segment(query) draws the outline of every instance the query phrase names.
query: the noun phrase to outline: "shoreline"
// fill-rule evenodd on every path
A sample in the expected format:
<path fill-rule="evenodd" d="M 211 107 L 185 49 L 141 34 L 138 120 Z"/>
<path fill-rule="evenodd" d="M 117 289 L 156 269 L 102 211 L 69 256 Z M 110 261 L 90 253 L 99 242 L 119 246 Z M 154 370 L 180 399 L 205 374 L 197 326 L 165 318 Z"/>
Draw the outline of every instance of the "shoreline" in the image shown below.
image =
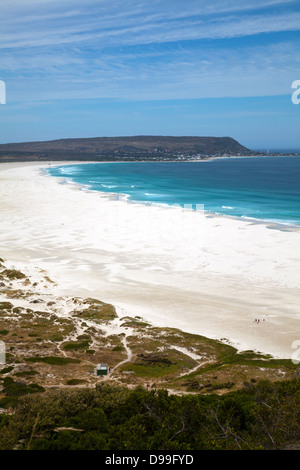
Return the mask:
<path fill-rule="evenodd" d="M 0 212 L 2 231 L 0 242 L 0 256 L 18 265 L 39 265 L 59 285 L 58 293 L 92 296 L 113 304 L 132 315 L 139 315 L 157 326 L 174 326 L 182 330 L 225 341 L 241 350 L 250 349 L 282 358 L 290 358 L 293 352 L 292 343 L 298 339 L 299 321 L 297 302 L 299 295 L 299 230 L 266 230 L 268 224 L 261 222 L 233 220 L 226 216 L 206 216 L 159 207 L 111 199 L 111 194 L 80 190 L 76 185 L 58 185 L 58 178 L 41 176 L 40 170 L 53 166 L 93 163 L 89 162 L 24 162 L 0 164 Z M 260 326 L 254 322 L 255 318 L 261 318 Z"/>
<path fill-rule="evenodd" d="M 250 223 L 265 225 L 267 228 L 288 231 L 300 231 L 300 225 L 295 224 L 285 221 L 262 219 L 252 217 L 232 215 L 225 213 L 212 212 L 204 209 L 203 210 L 206 217 L 223 217 L 238 221 L 243 220 Z M 170 208 L 174 206 L 166 203 L 152 202 L 140 200 L 135 200 L 130 198 L 130 194 L 122 193 L 118 193 L 94 190 L 79 183 L 71 181 L 67 181 L 67 178 L 63 176 L 57 177 L 47 174 L 47 168 L 45 168 L 40 171 L 43 176 L 66 180 L 59 184 L 69 184 L 77 186 L 79 190 L 99 194 L 103 197 L 112 198 L 120 198 L 128 203 L 137 204 L 142 204 L 146 206 L 163 207 Z M 219 159 L 226 159 L 257 158 L 261 158 L 256 156 L 242 157 L 236 156 L 238 157 L 217 157 L 205 160 L 197 161 L 161 161 L 153 162 L 149 161 L 137 162 L 127 162 L 122 161 L 116 162 L 96 162 L 92 161 L 88 162 L 61 162 L 57 164 L 54 161 L 52 167 L 81 164 L 124 163 L 124 164 L 129 163 L 197 163 Z M 182 208 L 186 211 L 194 211 L 194 209 L 189 209 L 183 206 Z M 48 167 L 50 164 L 48 161 Z"/>

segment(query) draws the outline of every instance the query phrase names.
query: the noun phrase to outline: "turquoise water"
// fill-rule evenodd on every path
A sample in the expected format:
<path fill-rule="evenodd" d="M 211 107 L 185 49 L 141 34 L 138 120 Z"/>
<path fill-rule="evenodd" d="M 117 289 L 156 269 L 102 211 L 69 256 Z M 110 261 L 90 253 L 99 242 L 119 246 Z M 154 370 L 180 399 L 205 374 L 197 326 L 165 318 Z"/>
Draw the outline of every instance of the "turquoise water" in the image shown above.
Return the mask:
<path fill-rule="evenodd" d="M 63 178 L 69 182 L 75 183 L 89 190 L 127 195 L 128 200 L 150 204 L 178 205 L 185 207 L 196 209 L 198 205 L 204 205 L 204 210 L 213 213 L 239 217 L 256 219 L 300 226 L 300 157 L 253 157 L 249 158 L 229 158 L 219 159 L 203 162 L 171 162 L 105 163 L 94 163 L 75 165 L 67 165 L 55 167 L 48 170 L 49 175 Z"/>

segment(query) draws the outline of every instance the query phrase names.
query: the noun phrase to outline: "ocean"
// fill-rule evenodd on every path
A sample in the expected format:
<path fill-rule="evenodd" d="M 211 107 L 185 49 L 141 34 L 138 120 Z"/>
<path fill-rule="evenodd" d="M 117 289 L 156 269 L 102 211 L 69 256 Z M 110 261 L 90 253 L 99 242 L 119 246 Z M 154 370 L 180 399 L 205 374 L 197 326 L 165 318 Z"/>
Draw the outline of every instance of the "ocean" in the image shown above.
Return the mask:
<path fill-rule="evenodd" d="M 210 213 L 285 224 L 300 226 L 300 157 L 261 157 L 223 158 L 199 162 L 156 162 L 92 163 L 76 165 L 71 164 L 49 168 L 46 172 L 51 176 L 63 178 L 65 182 L 74 183 L 79 185 L 86 190 L 114 193 L 118 197 L 126 197 L 128 201 L 142 203 L 184 207 L 190 210 L 196 210 L 200 207 Z"/>

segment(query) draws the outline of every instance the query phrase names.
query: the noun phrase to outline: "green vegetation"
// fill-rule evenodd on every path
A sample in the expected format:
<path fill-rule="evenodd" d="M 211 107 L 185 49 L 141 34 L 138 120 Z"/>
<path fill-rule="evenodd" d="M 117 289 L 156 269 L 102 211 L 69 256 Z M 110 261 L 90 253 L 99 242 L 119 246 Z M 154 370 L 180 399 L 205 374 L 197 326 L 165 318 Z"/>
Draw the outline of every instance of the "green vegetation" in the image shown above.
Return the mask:
<path fill-rule="evenodd" d="M 14 307 L 13 306 L 10 302 L 0 302 L 0 310 L 10 310 Z"/>
<path fill-rule="evenodd" d="M 54 284 L 54 280 L 53 282 L 47 275 L 43 278 L 49 283 Z"/>
<path fill-rule="evenodd" d="M 18 372 L 14 374 L 15 376 L 20 377 L 25 377 L 25 378 L 39 374 L 38 373 L 38 372 L 34 370 L 26 370 L 24 371 Z"/>
<path fill-rule="evenodd" d="M 62 344 L 62 349 L 66 351 L 73 350 L 85 350 L 89 348 L 89 346 L 90 342 L 86 340 L 84 341 L 73 341 L 65 343 Z"/>
<path fill-rule="evenodd" d="M 0 374 L 6 374 L 12 371 L 14 368 L 13 366 L 9 366 L 9 367 L 4 368 L 0 370 Z"/>
<path fill-rule="evenodd" d="M 123 370 L 135 372 L 136 376 L 139 377 L 157 378 L 162 377 L 166 378 L 170 375 L 175 374 L 186 369 L 188 371 L 192 366 L 196 364 L 194 361 L 176 350 L 165 349 L 164 352 L 148 353 L 138 353 L 134 363 L 129 363 L 123 366 Z"/>
<path fill-rule="evenodd" d="M 2 290 L 2 294 L 3 294 L 12 299 L 15 299 L 26 298 L 28 294 L 24 291 L 19 289 L 12 290 L 14 289 L 4 289 L 6 290 Z"/>
<path fill-rule="evenodd" d="M 122 326 L 126 327 L 137 328 L 142 328 L 149 327 L 152 326 L 148 323 L 141 320 L 140 317 L 133 317 L 135 318 L 129 317 L 123 317 L 122 320 L 123 321 Z"/>
<path fill-rule="evenodd" d="M 4 277 L 10 279 L 8 280 L 24 279 L 26 278 L 25 274 L 24 274 L 20 271 L 13 269 L 4 269 L 1 273 L 2 278 Z"/>
<path fill-rule="evenodd" d="M 31 357 L 24 359 L 28 362 L 31 362 L 36 363 L 40 362 L 52 365 L 64 365 L 74 363 L 79 363 L 80 361 L 81 360 L 71 358 L 61 357 L 47 356 L 45 357 Z"/>
<path fill-rule="evenodd" d="M 104 384 L 93 389 L 49 391 L 40 394 L 34 384 L 19 387 L 10 379 L 5 379 L 5 393 L 15 397 L 14 412 L 0 421 L 1 435 L 0 450 L 20 449 L 43 450 L 221 450 L 272 450 L 296 448 L 300 441 L 300 382 L 295 379 L 290 381 L 273 383 L 264 381 L 236 392 L 232 392 L 219 396 L 214 394 L 177 396 L 168 394 L 166 390 L 146 390 L 140 386 L 130 390 L 124 387 L 114 387 Z M 31 393 L 35 393 L 34 400 Z"/>
<path fill-rule="evenodd" d="M 86 381 L 82 379 L 71 379 L 67 381 L 66 384 L 69 385 L 78 385 L 86 383 Z"/>
<path fill-rule="evenodd" d="M 96 321 L 100 322 L 104 322 L 111 321 L 117 317 L 117 315 L 114 306 L 110 304 L 107 304 L 96 299 L 92 299 L 88 298 L 83 301 L 83 304 L 88 306 L 82 310 L 74 312 L 75 315 L 83 319 Z"/>
<path fill-rule="evenodd" d="M 119 345 L 114 347 L 113 347 L 112 351 L 125 351 L 125 350 L 124 346 Z"/>
<path fill-rule="evenodd" d="M 0 449 L 38 449 L 61 450 L 86 449 L 129 450 L 142 449 L 151 450 L 280 449 L 300 445 L 300 369 L 289 360 L 276 360 L 269 356 L 250 351 L 239 352 L 228 344 L 171 328 L 156 328 L 145 322 L 142 317 L 123 317 L 120 323 L 130 331 L 106 336 L 104 325 L 117 317 L 114 306 L 95 299 L 59 298 L 39 294 L 26 289 L 25 275 L 15 270 L 5 270 L 0 273 L 3 297 L 0 303 L 0 339 L 5 340 L 7 364 L 0 371 L 0 406 L 9 412 L 0 415 Z M 96 364 L 107 362 L 113 371 L 105 380 L 96 376 Z M 9 278 L 17 280 L 11 290 L 5 286 Z M 61 315 L 67 304 L 69 318 Z M 75 333 L 80 325 L 80 334 Z"/>
<path fill-rule="evenodd" d="M 0 407 L 13 407 L 17 405 L 19 397 L 23 395 L 33 394 L 38 393 L 44 392 L 46 390 L 37 384 L 32 383 L 28 385 L 24 383 L 16 382 L 10 377 L 6 377 L 3 381 L 3 392 L 6 396 L 0 400 Z"/>

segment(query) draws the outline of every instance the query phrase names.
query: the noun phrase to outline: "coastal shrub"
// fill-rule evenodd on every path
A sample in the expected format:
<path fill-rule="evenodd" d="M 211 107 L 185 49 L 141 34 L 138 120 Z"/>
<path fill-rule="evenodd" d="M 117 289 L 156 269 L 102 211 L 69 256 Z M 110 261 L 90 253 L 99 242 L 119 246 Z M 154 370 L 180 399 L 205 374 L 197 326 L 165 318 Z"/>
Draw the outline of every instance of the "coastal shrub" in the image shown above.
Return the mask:
<path fill-rule="evenodd" d="M 8 425 L 9 421 L 9 416 L 5 414 L 0 414 L 0 431 L 2 427 L 6 427 Z"/>
<path fill-rule="evenodd" d="M 6 396 L 0 400 L 0 407 L 4 407 L 4 408 L 17 406 L 18 401 L 19 397 L 24 395 L 44 392 L 46 390 L 42 386 L 32 383 L 28 385 L 24 383 L 19 382 L 15 382 L 11 377 L 6 377 L 3 382 L 3 392 Z"/>
<path fill-rule="evenodd" d="M 71 350 L 80 350 L 89 348 L 90 341 L 75 341 L 73 342 L 64 343 L 62 346 L 62 349 L 66 351 Z"/>
<path fill-rule="evenodd" d="M 50 337 L 52 338 L 50 338 L 52 342 L 59 342 L 63 341 L 64 338 L 62 334 L 56 334 L 52 336 Z"/>
<path fill-rule="evenodd" d="M 125 317 L 121 320 L 126 320 L 122 324 L 123 327 L 142 328 L 150 327 L 151 325 L 148 323 L 140 320 L 140 319 L 128 317 Z"/>
<path fill-rule="evenodd" d="M 4 276 L 9 279 L 12 280 L 20 279 L 24 279 L 26 278 L 25 274 L 24 274 L 20 271 L 13 269 L 6 269 L 1 272 L 2 276 Z"/>
<path fill-rule="evenodd" d="M 16 314 L 20 314 L 22 311 L 23 310 L 22 307 L 14 307 L 12 311 L 12 312 Z"/>
<path fill-rule="evenodd" d="M 124 351 L 125 349 L 125 347 L 120 345 L 118 346 L 113 347 L 112 351 Z"/>
<path fill-rule="evenodd" d="M 50 356 L 47 356 L 43 357 L 31 357 L 24 359 L 28 362 L 33 362 L 33 363 L 37 362 L 46 363 L 50 365 L 64 365 L 74 363 L 80 363 L 80 360 L 76 359 L 63 357 Z"/>
<path fill-rule="evenodd" d="M 74 312 L 78 317 L 90 320 L 106 321 L 110 321 L 116 318 L 117 316 L 115 308 L 113 305 L 104 303 L 100 301 L 93 299 L 86 299 L 83 303 L 88 305 L 88 307 L 82 310 Z"/>
<path fill-rule="evenodd" d="M 77 385 L 81 384 L 86 383 L 86 380 L 80 379 L 71 379 L 67 381 L 66 384 L 69 385 Z"/>
<path fill-rule="evenodd" d="M 209 383 L 203 386 L 206 388 L 209 388 L 210 391 L 224 389 L 230 389 L 236 384 L 233 382 L 229 381 L 225 383 L 216 384 L 214 385 L 210 383 Z"/>
<path fill-rule="evenodd" d="M 10 302 L 0 302 L 0 310 L 10 310 L 14 307 L 13 306 Z"/>
<path fill-rule="evenodd" d="M 178 365 L 174 364 L 173 365 L 153 364 L 146 365 L 142 364 L 130 364 L 129 366 L 125 366 L 123 370 L 126 371 L 131 371 L 135 373 L 137 377 L 145 378 L 149 377 L 150 378 L 156 378 L 164 376 L 168 374 L 172 374 L 178 369 Z"/>
<path fill-rule="evenodd" d="M 0 370 L 0 374 L 6 374 L 12 371 L 14 368 L 13 366 L 8 366 L 10 367 L 2 368 L 4 369 Z"/>
<path fill-rule="evenodd" d="M 33 398 L 31 393 L 18 397 L 18 402 L 13 414 L 1 422 L 0 450 L 11 450 L 23 439 L 22 448 L 58 450 L 162 450 L 255 450 L 286 449 L 300 442 L 300 382 L 295 380 L 285 382 L 261 382 L 250 389 L 244 389 L 219 396 L 214 394 L 196 395 L 169 395 L 166 390 L 153 390 L 149 391 L 142 387 L 130 389 L 102 384 L 95 389 L 67 390 L 50 390 L 42 394 L 36 394 Z M 6 380 L 6 386 L 12 386 L 12 381 Z M 32 429 L 36 431 L 32 437 Z"/>
<path fill-rule="evenodd" d="M 26 293 L 23 291 L 19 289 L 20 290 L 14 290 L 9 289 L 2 291 L 2 293 L 10 298 L 16 299 L 21 298 L 26 298 Z"/>
<path fill-rule="evenodd" d="M 93 408 L 83 412 L 78 415 L 79 416 L 69 418 L 67 422 L 68 426 L 73 426 L 77 428 L 82 428 L 87 431 L 92 431 L 94 430 L 100 432 L 107 432 L 107 419 L 104 411 L 100 408 Z"/>
<path fill-rule="evenodd" d="M 77 340 L 91 340 L 91 336 L 88 334 L 81 334 L 83 335 L 79 335 L 77 338 Z"/>
<path fill-rule="evenodd" d="M 24 371 L 16 372 L 14 375 L 18 377 L 29 377 L 35 375 L 39 374 L 38 373 L 37 371 L 33 370 L 26 370 Z"/>
<path fill-rule="evenodd" d="M 15 382 L 12 378 L 8 377 L 4 379 L 3 384 L 3 390 L 7 397 L 8 396 L 18 396 L 23 395 L 29 393 L 33 393 L 40 392 L 44 391 L 44 388 L 37 384 L 32 383 L 28 385 L 23 383 L 17 382 Z"/>

